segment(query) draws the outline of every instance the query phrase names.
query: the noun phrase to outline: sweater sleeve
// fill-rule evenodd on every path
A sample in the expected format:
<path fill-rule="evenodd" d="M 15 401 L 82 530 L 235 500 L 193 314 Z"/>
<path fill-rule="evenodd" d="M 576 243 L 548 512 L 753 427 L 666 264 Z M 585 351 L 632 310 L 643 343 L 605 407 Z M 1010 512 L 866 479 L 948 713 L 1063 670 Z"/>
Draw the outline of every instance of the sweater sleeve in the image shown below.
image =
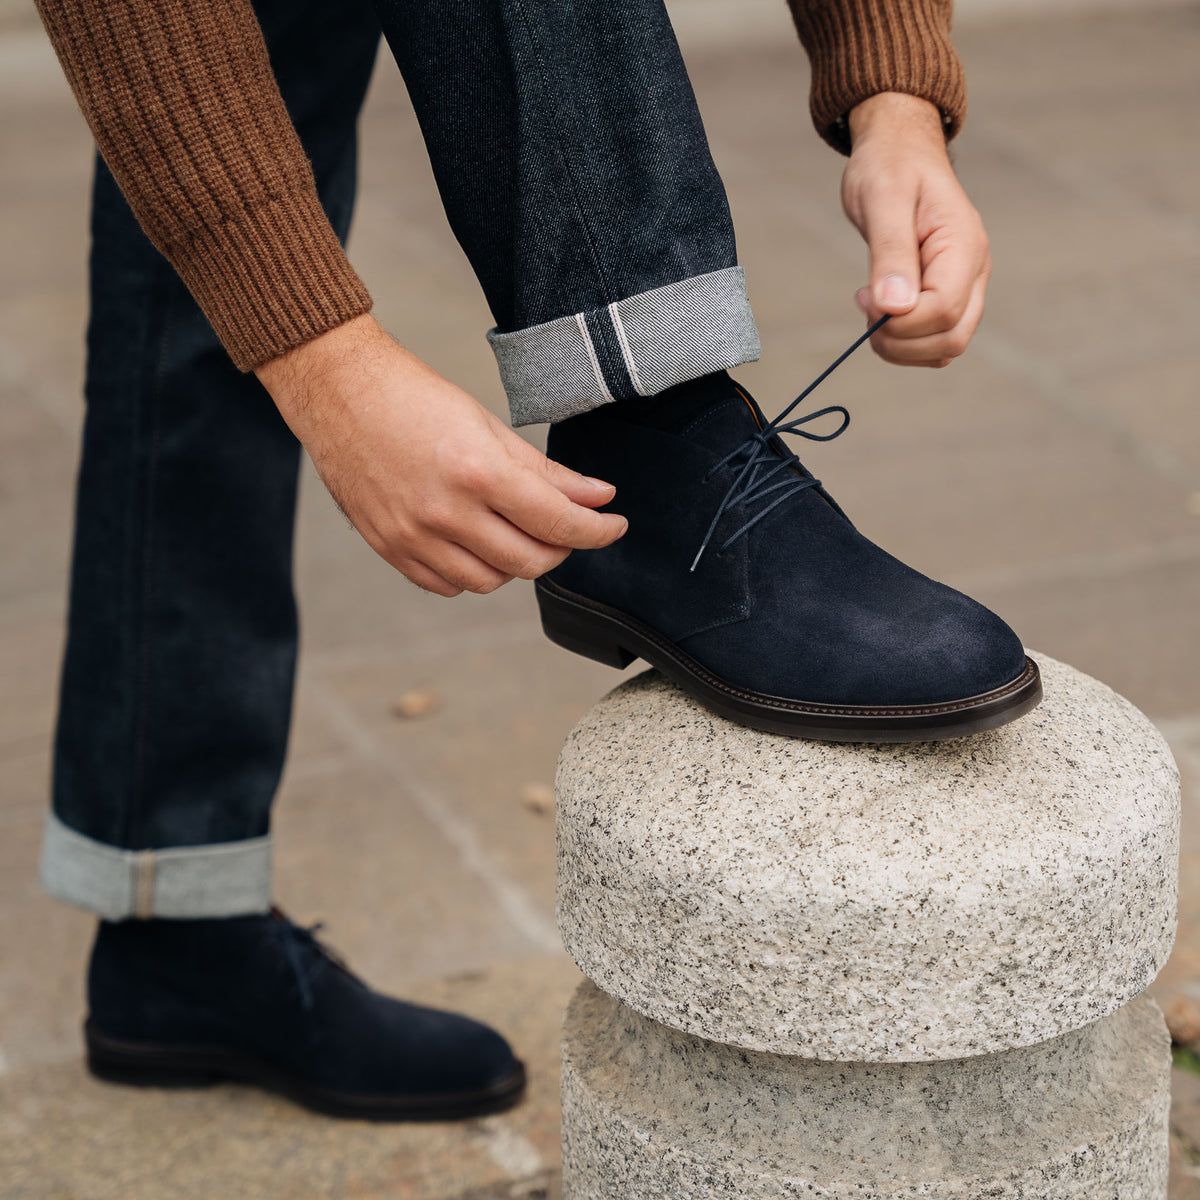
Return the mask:
<path fill-rule="evenodd" d="M 311 168 L 281 97 L 250 0 L 37 0 L 40 14 L 101 153 L 148 237 L 178 271 L 239 369 L 251 369 L 371 308 L 371 297 L 349 263 L 319 201 Z"/>
<path fill-rule="evenodd" d="M 812 64 L 811 113 L 818 132 L 833 147 L 846 154 L 850 149 L 849 134 L 844 119 L 849 110 L 869 96 L 887 91 L 907 93 L 929 100 L 940 109 L 948 139 L 961 128 L 966 108 L 965 74 L 950 39 L 952 0 L 788 0 L 799 34 Z"/>

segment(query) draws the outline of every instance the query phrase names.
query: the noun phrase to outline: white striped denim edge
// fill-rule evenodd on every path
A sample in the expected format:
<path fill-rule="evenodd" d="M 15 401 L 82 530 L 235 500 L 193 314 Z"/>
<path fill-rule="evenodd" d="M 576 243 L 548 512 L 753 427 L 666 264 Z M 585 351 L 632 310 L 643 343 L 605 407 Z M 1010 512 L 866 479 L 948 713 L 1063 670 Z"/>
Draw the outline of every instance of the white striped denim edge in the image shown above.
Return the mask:
<path fill-rule="evenodd" d="M 497 359 L 514 426 L 562 420 L 627 396 L 655 394 L 690 379 L 757 360 L 761 348 L 741 266 L 733 267 L 671 283 L 616 302 L 594 312 L 573 314 L 507 334 L 492 329 L 487 336 Z M 619 369 L 604 368 L 588 322 L 601 322 L 620 353 Z"/>

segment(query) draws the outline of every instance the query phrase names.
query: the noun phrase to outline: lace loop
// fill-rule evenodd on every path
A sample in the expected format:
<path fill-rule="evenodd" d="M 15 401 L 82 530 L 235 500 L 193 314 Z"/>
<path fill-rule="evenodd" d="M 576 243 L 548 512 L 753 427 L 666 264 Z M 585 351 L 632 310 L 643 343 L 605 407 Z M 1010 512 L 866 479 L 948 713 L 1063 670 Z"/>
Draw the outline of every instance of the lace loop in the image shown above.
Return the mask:
<path fill-rule="evenodd" d="M 711 541 L 722 517 L 737 503 L 751 504 L 779 492 L 769 503 L 721 543 L 718 552 L 723 552 L 778 506 L 800 492 L 820 485 L 820 480 L 803 475 L 799 458 L 780 439 L 780 435 L 792 435 L 819 442 L 831 441 L 843 434 L 850 423 L 850 414 L 843 405 L 831 405 L 801 417 L 787 419 L 814 390 L 889 319 L 888 314 L 877 321 L 815 379 L 775 418 L 710 468 L 704 478 L 706 482 L 718 471 L 744 457 L 745 461 L 719 504 L 689 570 L 694 573 Z M 804 425 L 835 413 L 841 414 L 842 420 L 835 431 L 823 434 L 804 429 Z M 787 478 L 775 480 L 781 472 L 787 472 Z"/>

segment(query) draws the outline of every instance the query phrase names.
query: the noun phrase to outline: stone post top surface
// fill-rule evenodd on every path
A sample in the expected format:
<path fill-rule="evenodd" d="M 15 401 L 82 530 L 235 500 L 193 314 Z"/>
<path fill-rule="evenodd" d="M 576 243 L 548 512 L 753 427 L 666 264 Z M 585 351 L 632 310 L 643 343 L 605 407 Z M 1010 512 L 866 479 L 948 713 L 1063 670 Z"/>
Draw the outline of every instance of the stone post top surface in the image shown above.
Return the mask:
<path fill-rule="evenodd" d="M 998 730 L 950 742 L 889 745 L 819 743 L 756 732 L 714 717 L 656 674 L 648 671 L 614 690 L 586 715 L 563 749 L 558 773 L 559 921 L 565 944 L 584 972 L 606 991 L 653 1019 L 706 1038 L 756 1050 L 838 1060 L 914 1061 L 971 1056 L 1041 1042 L 1111 1013 L 1143 989 L 1165 962 L 1174 935 L 1179 807 L 1178 773 L 1163 738 L 1145 716 L 1103 683 L 1040 655 L 1047 698 L 1031 715 Z"/>

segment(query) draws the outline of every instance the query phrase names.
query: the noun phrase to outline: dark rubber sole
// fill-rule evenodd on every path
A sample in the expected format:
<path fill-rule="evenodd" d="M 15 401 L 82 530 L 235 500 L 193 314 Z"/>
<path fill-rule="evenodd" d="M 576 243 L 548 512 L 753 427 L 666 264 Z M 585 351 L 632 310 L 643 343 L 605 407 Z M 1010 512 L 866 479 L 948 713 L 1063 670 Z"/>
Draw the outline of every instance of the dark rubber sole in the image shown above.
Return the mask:
<path fill-rule="evenodd" d="M 148 1087 L 195 1088 L 230 1082 L 250 1084 L 284 1096 L 311 1111 L 338 1117 L 383 1121 L 432 1121 L 462 1119 L 500 1112 L 513 1106 L 523 1096 L 527 1079 L 521 1064 L 509 1078 L 492 1087 L 475 1091 L 426 1096 L 359 1095 L 326 1089 L 248 1055 L 212 1047 L 152 1044 L 115 1039 L 96 1030 L 90 1021 L 84 1025 L 88 1070 L 96 1077 L 110 1083 Z"/>
<path fill-rule="evenodd" d="M 624 668 L 637 658 L 646 660 L 685 691 L 724 718 L 764 731 L 818 740 L 887 743 L 951 739 L 999 727 L 1031 711 L 1042 699 L 1040 672 L 1033 660 L 1026 658 L 1024 670 L 1012 681 L 991 691 L 952 702 L 898 706 L 861 706 L 808 703 L 743 689 L 722 680 L 655 630 L 622 612 L 577 595 L 544 578 L 537 581 L 536 590 L 543 628 L 548 638 L 561 647 L 616 668 Z"/>

